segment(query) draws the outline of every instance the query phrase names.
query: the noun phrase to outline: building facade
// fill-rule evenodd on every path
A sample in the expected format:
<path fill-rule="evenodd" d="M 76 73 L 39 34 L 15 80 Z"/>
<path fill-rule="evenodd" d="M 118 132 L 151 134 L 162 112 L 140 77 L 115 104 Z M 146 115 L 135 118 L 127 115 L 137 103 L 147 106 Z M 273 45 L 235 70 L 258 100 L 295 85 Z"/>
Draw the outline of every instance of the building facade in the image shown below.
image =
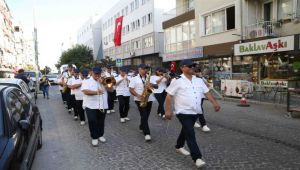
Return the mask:
<path fill-rule="evenodd" d="M 171 0 L 167 2 L 156 0 L 123 0 L 118 2 L 115 6 L 105 13 L 102 18 L 103 24 L 103 30 L 102 34 L 103 42 L 104 56 L 110 56 L 113 60 L 120 59 L 123 61 L 123 65 L 132 66 L 136 66 L 141 63 L 144 63 L 153 66 L 160 66 L 162 63 L 162 56 L 164 49 L 164 36 L 161 23 L 171 15 L 165 15 L 165 11 L 172 8 L 172 3 L 175 7 L 175 1 Z M 121 16 L 123 16 L 122 35 L 121 46 L 115 47 L 113 39 L 114 39 L 115 25 L 116 18 Z"/>
<path fill-rule="evenodd" d="M 78 31 L 77 34 L 77 44 L 82 44 L 87 46 L 93 50 L 93 54 L 94 60 L 100 61 L 103 57 L 102 37 L 102 23 L 101 19 L 95 19 L 91 18 L 87 21 L 86 21 Z"/>
<path fill-rule="evenodd" d="M 163 22 L 163 26 L 165 31 L 165 48 L 164 61 L 167 66 L 170 61 L 178 61 L 185 58 L 190 58 L 201 67 L 203 72 L 211 78 L 217 90 L 221 90 L 221 80 L 227 79 L 232 80 L 245 80 L 260 84 L 270 80 L 278 81 L 281 80 L 288 81 L 290 86 L 297 84 L 290 79 L 300 79 L 298 70 L 300 57 L 299 55 L 300 11 L 300 4 L 299 0 L 221 0 L 217 1 L 201 0 L 176 0 L 176 17 Z"/>

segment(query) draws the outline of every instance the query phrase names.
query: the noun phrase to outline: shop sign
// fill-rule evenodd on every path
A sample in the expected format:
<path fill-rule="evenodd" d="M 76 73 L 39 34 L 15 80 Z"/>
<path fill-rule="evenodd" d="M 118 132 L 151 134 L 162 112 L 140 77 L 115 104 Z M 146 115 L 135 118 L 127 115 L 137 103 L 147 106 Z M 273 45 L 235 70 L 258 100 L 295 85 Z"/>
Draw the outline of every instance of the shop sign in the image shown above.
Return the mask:
<path fill-rule="evenodd" d="M 285 51 L 289 51 L 294 50 L 294 36 L 286 36 L 288 37 L 283 37 L 272 39 L 265 40 L 253 42 L 239 44 L 235 44 L 234 47 L 234 53 L 236 56 L 243 55 L 257 54 L 264 53 L 271 53 Z"/>
<path fill-rule="evenodd" d="M 123 65 L 123 60 L 121 58 L 117 58 L 116 61 L 116 66 L 118 67 L 122 67 Z"/>
<path fill-rule="evenodd" d="M 278 87 L 287 88 L 288 86 L 288 81 L 278 80 L 261 80 L 260 82 L 261 86 L 266 87 Z"/>
<path fill-rule="evenodd" d="M 203 47 L 195 47 L 197 48 L 186 49 L 181 51 L 169 53 L 165 53 L 163 59 L 165 61 L 173 61 L 178 60 L 187 59 L 202 58 L 203 56 Z"/>

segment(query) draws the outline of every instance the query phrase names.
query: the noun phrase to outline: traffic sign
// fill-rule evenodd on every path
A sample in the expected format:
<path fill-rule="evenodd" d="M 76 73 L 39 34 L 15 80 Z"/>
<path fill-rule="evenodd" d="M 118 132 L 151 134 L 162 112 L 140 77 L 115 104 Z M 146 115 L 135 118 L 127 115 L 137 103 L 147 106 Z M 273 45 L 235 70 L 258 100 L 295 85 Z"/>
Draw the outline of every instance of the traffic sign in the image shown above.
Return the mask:
<path fill-rule="evenodd" d="M 123 65 L 123 60 L 121 58 L 117 58 L 116 61 L 116 66 L 118 67 L 122 67 Z"/>

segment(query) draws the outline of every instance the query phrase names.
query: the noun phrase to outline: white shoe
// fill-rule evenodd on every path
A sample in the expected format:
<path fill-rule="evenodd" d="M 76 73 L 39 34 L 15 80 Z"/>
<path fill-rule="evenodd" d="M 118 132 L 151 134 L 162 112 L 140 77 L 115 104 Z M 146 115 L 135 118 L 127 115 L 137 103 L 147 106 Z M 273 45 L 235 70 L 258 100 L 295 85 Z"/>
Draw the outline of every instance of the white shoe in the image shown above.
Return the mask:
<path fill-rule="evenodd" d="M 145 138 L 146 141 L 151 141 L 151 136 L 150 135 L 146 135 Z"/>
<path fill-rule="evenodd" d="M 111 113 L 115 113 L 115 110 L 110 110 Z"/>
<path fill-rule="evenodd" d="M 207 125 L 206 125 L 202 127 L 202 131 L 205 132 L 210 132 L 211 131 L 210 128 L 209 129 Z"/>
<path fill-rule="evenodd" d="M 100 142 L 105 143 L 106 141 L 107 140 L 103 137 L 100 137 L 99 140 Z"/>
<path fill-rule="evenodd" d="M 164 116 L 163 114 L 162 119 L 165 119 L 165 115 Z"/>
<path fill-rule="evenodd" d="M 94 146 L 98 146 L 99 143 L 97 139 L 92 139 L 92 145 Z"/>
<path fill-rule="evenodd" d="M 127 121 L 129 121 L 131 120 L 127 117 L 123 118 Z"/>
<path fill-rule="evenodd" d="M 186 156 L 190 155 L 190 151 L 189 153 L 183 146 L 182 148 L 176 149 L 176 152 Z"/>
<path fill-rule="evenodd" d="M 80 125 L 84 126 L 82 125 L 85 125 L 85 121 L 81 121 L 80 124 Z"/>
<path fill-rule="evenodd" d="M 74 120 L 77 121 L 78 120 L 78 116 L 74 116 Z"/>
<path fill-rule="evenodd" d="M 196 128 L 200 128 L 202 126 L 200 124 L 196 122 L 194 126 Z"/>
<path fill-rule="evenodd" d="M 159 113 L 158 116 L 161 117 L 163 115 Z"/>
<path fill-rule="evenodd" d="M 195 163 L 197 168 L 200 168 L 206 165 L 206 163 L 201 159 L 197 159 Z"/>
<path fill-rule="evenodd" d="M 107 114 L 110 114 L 112 112 L 109 110 L 107 110 Z"/>
<path fill-rule="evenodd" d="M 120 121 L 121 123 L 125 123 L 125 118 L 121 118 Z"/>
<path fill-rule="evenodd" d="M 68 109 L 69 115 L 72 111 L 72 109 Z"/>

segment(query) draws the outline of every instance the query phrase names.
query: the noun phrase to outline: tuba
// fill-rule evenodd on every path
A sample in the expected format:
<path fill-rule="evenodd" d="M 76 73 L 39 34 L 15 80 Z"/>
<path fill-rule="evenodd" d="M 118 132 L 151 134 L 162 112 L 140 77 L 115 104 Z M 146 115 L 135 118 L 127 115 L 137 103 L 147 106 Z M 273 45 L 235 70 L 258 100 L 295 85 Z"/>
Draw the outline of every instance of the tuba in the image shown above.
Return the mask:
<path fill-rule="evenodd" d="M 142 95 L 143 99 L 144 100 L 140 101 L 140 107 L 145 108 L 147 105 L 149 97 L 153 92 L 153 89 L 150 89 L 145 86 L 150 82 L 150 79 L 152 71 L 150 67 L 149 74 L 146 79 L 144 89 Z"/>
<path fill-rule="evenodd" d="M 101 79 L 102 79 L 101 83 L 105 86 L 108 86 L 106 87 L 110 88 L 115 85 L 116 85 L 116 81 L 114 77 L 112 76 L 108 77 L 106 73 L 104 73 L 103 75 L 102 73 Z"/>

